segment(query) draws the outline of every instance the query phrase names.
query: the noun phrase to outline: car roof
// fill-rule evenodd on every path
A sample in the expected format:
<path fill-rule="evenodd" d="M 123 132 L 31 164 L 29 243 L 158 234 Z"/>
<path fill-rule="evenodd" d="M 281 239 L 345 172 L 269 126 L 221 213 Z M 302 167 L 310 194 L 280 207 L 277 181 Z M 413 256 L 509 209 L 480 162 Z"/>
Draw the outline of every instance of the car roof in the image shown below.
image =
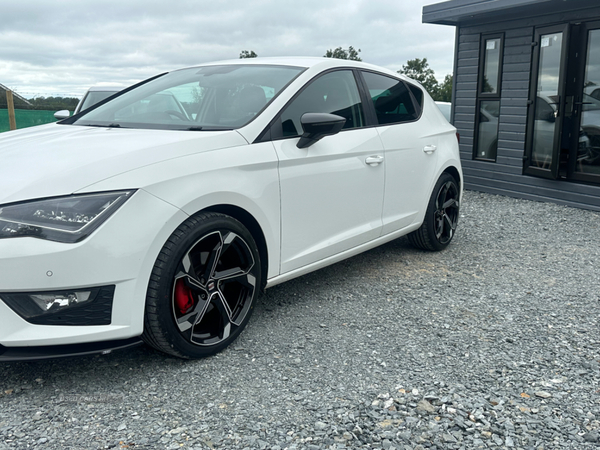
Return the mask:
<path fill-rule="evenodd" d="M 335 68 L 349 67 L 375 71 L 388 74 L 406 80 L 414 81 L 396 72 L 386 68 L 359 61 L 322 57 L 311 57 L 302 56 L 298 57 L 268 57 L 244 58 L 211 62 L 180 69 L 181 70 L 198 67 L 203 67 L 217 65 L 271 65 L 292 66 L 308 68 L 314 68 L 320 70 L 325 70 Z"/>

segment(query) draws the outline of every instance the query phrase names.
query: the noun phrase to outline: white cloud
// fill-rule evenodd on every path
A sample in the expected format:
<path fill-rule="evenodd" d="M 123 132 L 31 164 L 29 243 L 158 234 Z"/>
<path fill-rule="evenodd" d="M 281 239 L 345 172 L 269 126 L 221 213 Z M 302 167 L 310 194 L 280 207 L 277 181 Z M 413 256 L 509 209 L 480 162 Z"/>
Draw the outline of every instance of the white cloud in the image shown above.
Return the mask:
<path fill-rule="evenodd" d="M 163 1 L 137 0 L 105 1 L 29 0 L 16 4 L 12 2 L 2 6 L 2 20 L 0 24 L 0 82 L 27 97 L 38 95 L 81 95 L 89 86 L 103 84 L 127 86 L 157 73 L 209 61 L 236 58 L 242 50 L 253 50 L 261 56 L 322 56 L 329 48 L 353 46 L 362 50 L 360 54 L 364 61 L 398 70 L 409 59 L 426 57 L 440 80 L 451 71 L 455 28 L 421 24 L 422 6 L 436 2 L 431 0 L 307 0 L 300 2 L 281 0 L 257 0 L 250 2 L 239 0 L 181 0 Z"/>

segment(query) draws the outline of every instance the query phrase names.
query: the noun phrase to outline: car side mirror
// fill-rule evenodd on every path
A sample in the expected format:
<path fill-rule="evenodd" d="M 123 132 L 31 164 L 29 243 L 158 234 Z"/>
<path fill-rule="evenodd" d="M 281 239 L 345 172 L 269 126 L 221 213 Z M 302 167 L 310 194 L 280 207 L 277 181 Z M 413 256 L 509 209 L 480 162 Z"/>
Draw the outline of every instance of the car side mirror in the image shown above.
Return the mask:
<path fill-rule="evenodd" d="M 304 132 L 297 144 L 297 148 L 305 148 L 312 145 L 324 137 L 339 133 L 343 127 L 347 119 L 337 115 L 325 113 L 306 113 L 302 115 L 301 120 L 302 127 Z"/>
<path fill-rule="evenodd" d="M 61 110 L 55 113 L 54 112 L 54 117 L 58 120 L 60 120 L 65 119 L 70 117 L 70 111 L 66 110 Z"/>
<path fill-rule="evenodd" d="M 554 123 L 556 120 L 556 116 L 554 111 L 551 111 L 547 114 L 546 115 L 545 120 L 551 123 Z"/>

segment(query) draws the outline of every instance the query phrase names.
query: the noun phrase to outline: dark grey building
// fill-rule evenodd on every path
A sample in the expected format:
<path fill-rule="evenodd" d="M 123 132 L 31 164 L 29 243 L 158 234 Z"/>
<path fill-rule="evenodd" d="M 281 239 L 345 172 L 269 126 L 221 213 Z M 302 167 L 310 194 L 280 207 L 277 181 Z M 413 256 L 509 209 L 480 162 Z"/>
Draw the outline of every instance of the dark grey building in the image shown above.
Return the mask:
<path fill-rule="evenodd" d="M 423 7 L 423 22 L 456 26 L 452 119 L 460 134 L 460 147 L 466 187 L 470 189 L 536 200 L 549 201 L 600 211 L 600 0 L 452 0 Z"/>

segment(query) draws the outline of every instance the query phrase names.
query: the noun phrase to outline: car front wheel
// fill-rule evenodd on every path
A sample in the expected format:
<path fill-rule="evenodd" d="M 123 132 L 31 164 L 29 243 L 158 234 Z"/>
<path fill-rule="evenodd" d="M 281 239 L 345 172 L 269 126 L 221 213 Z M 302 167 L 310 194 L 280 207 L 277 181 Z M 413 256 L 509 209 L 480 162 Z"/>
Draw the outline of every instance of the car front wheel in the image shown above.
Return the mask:
<path fill-rule="evenodd" d="M 148 344 L 161 351 L 183 358 L 199 358 L 215 354 L 229 345 L 241 332 L 248 322 L 261 285 L 261 274 L 259 252 L 252 236 L 241 223 L 231 217 L 216 213 L 201 213 L 190 218 L 175 230 L 161 251 L 152 272 L 147 295 L 143 338 Z"/>
<path fill-rule="evenodd" d="M 435 186 L 430 199 L 428 205 L 423 223 L 420 228 L 408 235 L 409 240 L 415 247 L 426 250 L 435 251 L 439 251 L 445 249 L 451 241 L 455 233 L 459 218 L 460 196 L 460 191 L 456 179 L 448 173 L 444 173 L 438 180 Z"/>

